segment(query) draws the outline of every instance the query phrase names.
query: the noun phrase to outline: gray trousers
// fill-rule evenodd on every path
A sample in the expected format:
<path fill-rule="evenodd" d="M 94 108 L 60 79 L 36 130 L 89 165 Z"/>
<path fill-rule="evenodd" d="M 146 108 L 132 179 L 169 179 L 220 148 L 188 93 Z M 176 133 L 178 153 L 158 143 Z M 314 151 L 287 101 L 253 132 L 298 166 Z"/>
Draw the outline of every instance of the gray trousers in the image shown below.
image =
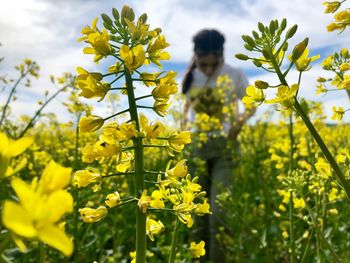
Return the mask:
<path fill-rule="evenodd" d="M 218 241 L 217 236 L 219 232 L 219 228 L 224 227 L 224 212 L 215 201 L 218 194 L 226 191 L 231 185 L 233 174 L 233 152 L 239 148 L 235 146 L 228 147 L 229 141 L 224 137 L 211 138 L 210 140 L 200 148 L 195 150 L 193 154 L 194 159 L 199 158 L 204 161 L 206 172 L 205 172 L 193 163 L 190 164 L 190 172 L 191 174 L 199 177 L 199 183 L 202 187 L 202 190 L 206 191 L 209 199 L 212 215 L 198 216 L 195 217 L 194 228 L 191 234 L 191 240 L 198 242 L 204 239 L 205 243 L 206 255 L 201 258 L 201 262 L 225 263 L 225 256 L 224 249 Z"/>

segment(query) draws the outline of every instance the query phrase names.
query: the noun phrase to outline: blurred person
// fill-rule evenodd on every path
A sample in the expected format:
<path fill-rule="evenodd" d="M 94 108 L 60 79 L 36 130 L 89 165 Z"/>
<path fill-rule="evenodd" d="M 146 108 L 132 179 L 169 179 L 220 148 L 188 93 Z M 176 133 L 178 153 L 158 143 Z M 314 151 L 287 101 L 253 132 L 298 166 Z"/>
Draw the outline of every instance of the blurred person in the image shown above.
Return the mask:
<path fill-rule="evenodd" d="M 212 262 L 225 263 L 225 254 L 216 237 L 219 232 L 219 227 L 223 227 L 223 217 L 224 213 L 215 202 L 216 196 L 226 190 L 230 184 L 233 174 L 234 165 L 232 148 L 226 147 L 229 145 L 236 145 L 233 149 L 239 151 L 237 141 L 237 137 L 243 125 L 254 112 L 254 109 L 250 110 L 245 110 L 243 114 L 238 112 L 237 101 L 242 99 L 245 94 L 245 90 L 248 85 L 248 81 L 244 73 L 238 68 L 232 67 L 224 62 L 224 46 L 225 38 L 221 33 L 213 29 L 205 29 L 200 31 L 193 37 L 194 47 L 194 55 L 191 63 L 184 77 L 182 84 L 182 93 L 186 95 L 185 114 L 183 126 L 194 123 L 195 113 L 205 113 L 211 116 L 218 117 L 223 127 L 223 132 L 217 133 L 213 132 L 209 132 L 207 142 L 204 143 L 202 147 L 195 149 L 191 155 L 191 160 L 198 156 L 205 161 L 207 172 L 206 174 L 199 174 L 199 182 L 202 186 L 202 190 L 206 191 L 209 198 L 212 214 L 201 217 L 196 217 L 193 233 L 196 242 L 203 240 L 205 241 L 206 255 L 201 260 L 201 262 Z M 232 88 L 227 95 L 231 105 L 224 105 L 223 100 L 216 94 L 218 91 L 217 84 L 218 76 L 227 75 L 233 82 Z M 233 123 L 227 122 L 222 114 L 224 106 L 229 106 L 237 107 L 237 118 Z M 193 176 L 197 167 L 194 163 L 189 163 L 190 171 Z"/>

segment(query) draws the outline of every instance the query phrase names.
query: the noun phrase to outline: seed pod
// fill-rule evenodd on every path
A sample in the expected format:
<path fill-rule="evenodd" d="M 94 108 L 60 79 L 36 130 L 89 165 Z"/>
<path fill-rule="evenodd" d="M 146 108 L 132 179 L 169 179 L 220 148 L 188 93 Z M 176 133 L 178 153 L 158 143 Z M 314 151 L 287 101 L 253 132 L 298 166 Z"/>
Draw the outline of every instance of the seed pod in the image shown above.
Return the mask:
<path fill-rule="evenodd" d="M 302 55 L 306 48 L 308 44 L 308 38 L 305 38 L 305 39 L 294 47 L 292 54 L 291 60 L 294 61 L 298 60 Z"/>
<path fill-rule="evenodd" d="M 297 30 L 298 26 L 296 25 L 295 25 L 289 29 L 286 34 L 286 39 L 289 39 L 293 37 Z"/>

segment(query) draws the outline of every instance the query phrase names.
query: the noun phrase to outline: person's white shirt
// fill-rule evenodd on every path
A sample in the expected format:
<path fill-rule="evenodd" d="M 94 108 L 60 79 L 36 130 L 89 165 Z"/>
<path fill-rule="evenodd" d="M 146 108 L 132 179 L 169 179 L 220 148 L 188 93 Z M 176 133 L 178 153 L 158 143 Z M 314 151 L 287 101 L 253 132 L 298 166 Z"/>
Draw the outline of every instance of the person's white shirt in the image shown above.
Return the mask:
<path fill-rule="evenodd" d="M 219 76 L 227 75 L 233 82 L 234 89 L 232 91 L 236 98 L 241 99 L 245 96 L 245 92 L 246 88 L 249 84 L 247 78 L 243 72 L 238 68 L 233 67 L 227 64 L 224 64 L 216 70 L 210 77 L 206 76 L 203 72 L 196 68 L 193 71 L 193 79 L 190 88 L 186 94 L 187 99 L 190 100 L 191 89 L 196 88 L 202 88 L 213 89 L 217 88 L 217 81 Z M 190 102 L 189 107 L 189 111 L 187 117 L 190 122 L 193 123 L 196 113 Z M 228 132 L 232 124 L 228 123 L 223 123 L 225 133 Z M 211 92 L 215 92 L 214 90 Z"/>

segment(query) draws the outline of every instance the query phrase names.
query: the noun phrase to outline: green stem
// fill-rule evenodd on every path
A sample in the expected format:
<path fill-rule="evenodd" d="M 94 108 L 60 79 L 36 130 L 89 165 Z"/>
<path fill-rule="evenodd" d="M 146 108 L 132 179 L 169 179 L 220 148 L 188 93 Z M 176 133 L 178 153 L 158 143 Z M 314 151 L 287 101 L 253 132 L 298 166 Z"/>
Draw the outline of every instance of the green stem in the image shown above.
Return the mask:
<path fill-rule="evenodd" d="M 336 263 L 337 262 L 341 262 L 338 256 L 334 250 L 333 248 L 325 237 L 323 233 L 319 228 L 317 224 L 316 220 L 311 209 L 306 201 L 304 197 L 303 197 L 305 201 L 305 206 L 308 212 L 312 222 L 313 226 L 315 230 L 315 231 L 319 237 L 327 247 L 331 253 Z"/>
<path fill-rule="evenodd" d="M 146 98 L 151 97 L 154 95 L 150 94 L 148 95 L 147 95 L 135 98 L 135 100 L 138 100 Z"/>
<path fill-rule="evenodd" d="M 302 107 L 295 96 L 295 102 L 294 107 L 295 111 L 299 114 L 305 124 L 322 151 L 328 161 L 332 167 L 335 172 L 335 174 L 343 187 L 349 202 L 350 200 L 350 187 L 343 173 L 330 152 L 314 126 L 309 119 L 307 115 L 304 111 Z M 270 52 L 271 62 L 275 69 L 279 79 L 283 85 L 289 86 L 285 78 L 276 62 L 273 57 L 271 49 L 268 51 Z"/>
<path fill-rule="evenodd" d="M 178 229 L 179 223 L 178 217 L 176 217 L 175 226 L 173 232 L 171 247 L 171 249 L 169 259 L 169 263 L 174 263 L 176 256 L 176 244 L 177 246 L 176 242 Z"/>
<path fill-rule="evenodd" d="M 3 121 L 5 118 L 7 109 L 13 95 L 17 87 L 23 78 L 28 74 L 29 70 L 29 68 L 25 73 L 21 74 L 20 78 L 18 79 L 12 88 L 11 92 L 10 93 L 3 109 L 2 115 L 0 121 L 0 126 L 2 125 Z"/>
<path fill-rule="evenodd" d="M 141 211 L 137 205 L 136 208 L 136 263 L 145 263 L 146 259 L 146 214 Z M 135 147 L 134 151 L 135 157 L 135 178 L 134 176 L 135 184 L 135 197 L 140 198 L 144 189 L 144 185 L 143 150 L 142 138 L 133 138 L 133 143 Z M 137 107 L 135 99 L 134 91 L 133 82 L 130 72 L 125 68 L 125 75 L 128 99 L 130 110 L 130 117 L 135 123 L 137 130 L 141 130 L 140 129 L 138 114 Z"/>
<path fill-rule="evenodd" d="M 122 111 L 112 115 L 108 117 L 104 118 L 104 122 L 105 121 L 112 118 L 127 112 L 131 110 L 127 109 Z"/>
<path fill-rule="evenodd" d="M 60 93 L 65 89 L 68 87 L 66 86 L 64 86 L 64 87 L 55 92 L 41 107 L 31 119 L 25 128 L 17 138 L 17 139 L 23 137 L 28 130 L 29 129 L 33 126 L 36 119 L 41 113 L 46 106 Z"/>
<path fill-rule="evenodd" d="M 292 191 L 290 192 L 289 209 L 290 230 L 290 237 L 291 257 L 291 263 L 295 262 L 295 247 L 294 226 L 294 219 L 293 212 L 294 214 L 293 199 L 293 193 Z M 292 172 L 294 169 L 294 146 L 293 125 L 293 116 L 291 112 L 290 116 L 289 125 L 290 146 L 290 165 L 289 172 Z"/>

